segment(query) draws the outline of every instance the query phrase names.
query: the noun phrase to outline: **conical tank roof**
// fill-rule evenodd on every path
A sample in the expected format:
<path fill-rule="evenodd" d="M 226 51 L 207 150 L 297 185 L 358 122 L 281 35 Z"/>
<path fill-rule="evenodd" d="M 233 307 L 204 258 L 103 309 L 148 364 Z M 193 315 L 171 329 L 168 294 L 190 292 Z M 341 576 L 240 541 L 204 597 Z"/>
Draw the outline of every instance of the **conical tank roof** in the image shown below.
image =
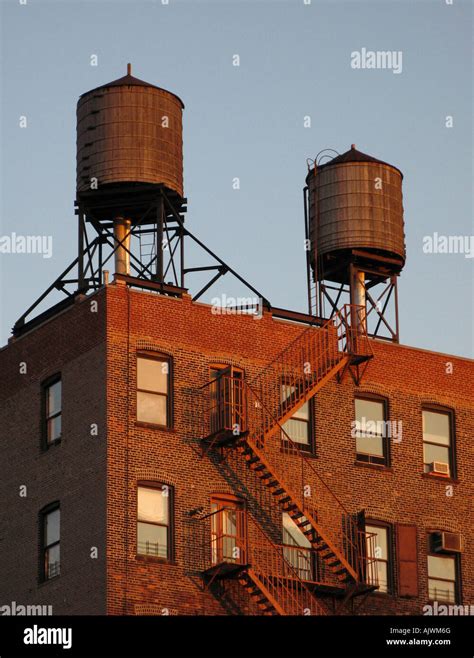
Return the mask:
<path fill-rule="evenodd" d="M 335 157 L 329 161 L 317 166 L 317 170 L 334 165 L 355 162 L 368 162 L 380 164 L 392 167 L 392 168 L 397 170 L 403 178 L 403 174 L 398 168 L 393 165 L 362 152 L 356 149 L 356 145 L 352 144 L 350 149 L 342 154 Z"/>
<path fill-rule="evenodd" d="M 177 95 L 170 91 L 147 82 L 137 78 L 131 75 L 131 65 L 127 64 L 127 73 L 125 76 L 99 86 L 81 94 L 79 98 L 79 102 L 83 97 L 100 90 L 116 86 L 139 86 L 152 88 L 164 91 L 178 99 L 183 109 L 184 109 L 184 103 Z"/>

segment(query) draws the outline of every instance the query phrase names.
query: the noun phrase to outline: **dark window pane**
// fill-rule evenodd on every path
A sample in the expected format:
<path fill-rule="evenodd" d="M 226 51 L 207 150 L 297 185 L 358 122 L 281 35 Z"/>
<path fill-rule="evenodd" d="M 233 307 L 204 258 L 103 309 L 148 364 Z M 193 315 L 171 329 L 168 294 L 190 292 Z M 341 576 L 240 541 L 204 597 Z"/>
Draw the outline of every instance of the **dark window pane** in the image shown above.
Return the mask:
<path fill-rule="evenodd" d="M 282 427 L 286 434 L 292 441 L 303 444 L 309 444 L 309 423 L 305 421 L 297 420 L 291 418 L 283 424 Z M 285 439 L 285 434 L 283 434 L 283 439 Z"/>
<path fill-rule="evenodd" d="M 431 600 L 443 601 L 444 602 L 455 603 L 455 583 L 453 582 L 446 581 L 429 578 L 428 582 L 429 596 Z"/>
<path fill-rule="evenodd" d="M 446 579 L 455 581 L 455 558 L 448 556 L 444 557 L 432 556 L 428 556 L 428 573 L 429 577 Z"/>
<path fill-rule="evenodd" d="M 293 569 L 297 571 L 299 577 L 303 580 L 312 580 L 311 555 L 309 550 L 295 545 L 283 546 L 283 555 L 286 561 Z M 291 574 L 291 570 L 287 571 Z"/>
<path fill-rule="evenodd" d="M 381 458 L 384 457 L 384 437 L 385 427 L 385 404 L 381 401 L 368 400 L 355 398 L 356 453 L 362 455 L 368 455 Z"/>
<path fill-rule="evenodd" d="M 294 442 L 309 445 L 309 419 L 310 415 L 309 402 L 305 402 L 298 410 L 294 412 L 290 419 L 281 425 L 286 434 Z M 280 399 L 282 406 L 283 412 L 287 406 L 291 406 L 295 400 L 296 387 L 288 384 L 282 384 L 280 390 Z M 281 437 L 285 440 L 285 433 Z"/>
<path fill-rule="evenodd" d="M 60 546 L 61 545 L 57 544 L 46 550 L 45 557 L 45 575 L 47 579 L 52 578 L 60 574 Z"/>
<path fill-rule="evenodd" d="M 220 500 L 213 500 L 211 503 L 211 512 L 215 512 L 211 518 L 211 557 L 213 564 L 217 564 L 221 562 L 241 562 L 243 558 L 243 538 L 241 525 L 240 506 L 237 502 L 224 499 Z"/>
<path fill-rule="evenodd" d="M 450 446 L 450 415 L 446 413 L 435 412 L 426 410 L 423 410 L 423 436 L 424 440 L 441 445 Z"/>
<path fill-rule="evenodd" d="M 167 399 L 165 396 L 152 393 L 147 393 L 139 391 L 137 393 L 137 420 L 161 425 L 167 425 Z"/>
<path fill-rule="evenodd" d="M 47 408 L 46 412 L 47 418 L 60 412 L 61 410 L 61 379 L 47 388 L 46 395 L 46 400 Z"/>
<path fill-rule="evenodd" d="M 224 535 L 228 535 L 237 536 L 237 517 L 235 509 L 228 509 L 222 512 L 222 529 Z"/>
<path fill-rule="evenodd" d="M 169 549 L 168 540 L 170 513 L 170 492 L 168 487 L 156 488 L 140 486 L 137 491 L 137 554 L 152 555 L 158 557 L 165 558 L 169 558 Z"/>
<path fill-rule="evenodd" d="M 384 452 L 383 439 L 380 437 L 356 437 L 356 452 L 359 454 L 364 454 L 382 457 L 384 456 Z"/>
<path fill-rule="evenodd" d="M 294 394 L 296 390 L 296 387 L 292 385 L 288 384 L 282 384 L 281 387 L 280 400 L 283 405 L 288 401 L 291 405 L 291 398 L 294 397 Z"/>
<path fill-rule="evenodd" d="M 368 549 L 369 557 L 374 557 L 378 559 L 388 559 L 388 532 L 387 528 L 377 526 L 367 525 L 366 528 L 366 532 L 372 534 L 376 535 L 372 541 L 368 542 Z M 374 546 L 374 552 L 373 556 L 370 546 Z"/>
<path fill-rule="evenodd" d="M 235 535 L 231 536 L 224 535 L 222 538 L 222 558 L 226 561 L 233 561 L 238 559 L 240 555 L 239 549 Z"/>
<path fill-rule="evenodd" d="M 56 509 L 45 515 L 44 520 L 44 536 L 45 546 L 48 546 L 60 540 L 60 509 Z"/>
<path fill-rule="evenodd" d="M 304 580 L 312 580 L 311 555 L 310 549 L 312 544 L 287 513 L 283 513 L 282 517 L 283 533 L 283 554 L 286 561 L 297 571 L 300 578 Z M 305 520 L 303 516 L 301 520 Z"/>
<path fill-rule="evenodd" d="M 139 554 L 151 555 L 164 558 L 168 557 L 168 531 L 167 527 L 138 522 L 137 529 L 137 550 Z"/>
<path fill-rule="evenodd" d="M 367 558 L 376 560 L 377 583 L 379 586 L 379 591 L 384 592 L 388 592 L 388 561 L 389 557 L 388 534 L 388 528 L 366 524 L 366 532 L 376 537 L 367 537 Z M 368 578 L 370 583 L 374 578 L 374 574 L 371 567 L 368 570 Z"/>
<path fill-rule="evenodd" d="M 355 420 L 361 422 L 365 419 L 365 421 L 385 421 L 385 406 L 383 402 L 379 401 L 361 399 L 355 398 Z"/>
<path fill-rule="evenodd" d="M 47 421 L 47 439 L 48 443 L 50 443 L 61 437 L 61 425 L 62 427 L 61 415 L 51 418 Z"/>
<path fill-rule="evenodd" d="M 309 403 L 305 402 L 298 410 L 294 412 L 292 418 L 298 418 L 304 420 L 309 420 Z"/>
<path fill-rule="evenodd" d="M 429 444 L 424 442 L 424 456 L 425 472 L 429 471 L 428 465 L 435 461 L 450 464 L 450 457 L 449 448 L 444 446 Z"/>
<path fill-rule="evenodd" d="M 378 583 L 379 587 L 378 591 L 387 593 L 388 589 L 388 567 L 387 563 L 382 561 L 378 561 L 377 563 Z"/>
<path fill-rule="evenodd" d="M 169 495 L 169 491 L 161 489 L 138 487 L 138 520 L 168 525 Z M 168 495 L 164 494 L 168 491 Z"/>
<path fill-rule="evenodd" d="M 283 542 L 292 545 L 296 545 L 308 548 L 311 548 L 311 543 L 287 513 L 283 513 L 282 517 L 283 533 Z M 306 520 L 303 516 L 301 520 Z"/>
<path fill-rule="evenodd" d="M 213 565 L 224 561 L 227 562 L 239 562 L 241 558 L 241 549 L 237 541 L 237 536 L 230 536 L 214 534 L 211 543 L 211 557 Z"/>
<path fill-rule="evenodd" d="M 296 400 L 296 386 L 287 384 L 282 384 L 280 391 L 280 401 L 284 410 L 288 406 L 293 405 Z M 292 417 L 307 420 L 309 419 L 309 405 L 306 401 L 297 411 L 295 411 Z"/>
<path fill-rule="evenodd" d="M 169 364 L 167 360 L 162 360 L 143 358 L 138 358 L 137 363 L 137 388 L 143 390 L 166 394 L 168 393 L 168 384 Z"/>

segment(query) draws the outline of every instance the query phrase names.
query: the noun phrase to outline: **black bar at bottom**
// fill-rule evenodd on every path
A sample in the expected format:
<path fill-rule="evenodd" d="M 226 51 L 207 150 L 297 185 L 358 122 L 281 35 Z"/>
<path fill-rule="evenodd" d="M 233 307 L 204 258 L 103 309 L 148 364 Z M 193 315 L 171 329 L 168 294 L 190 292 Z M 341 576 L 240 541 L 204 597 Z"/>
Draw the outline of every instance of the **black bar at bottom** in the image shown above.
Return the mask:
<path fill-rule="evenodd" d="M 440 616 L 264 617 L 159 616 L 149 617 L 104 617 L 58 616 L 0 617 L 0 658 L 45 656 L 52 658 L 59 656 L 90 658 L 106 656 L 142 658 L 199 657 L 273 657 L 297 658 L 301 656 L 320 658 L 364 656 L 389 657 L 445 656 L 451 658 L 473 657 L 473 616 L 466 615 L 445 617 Z"/>

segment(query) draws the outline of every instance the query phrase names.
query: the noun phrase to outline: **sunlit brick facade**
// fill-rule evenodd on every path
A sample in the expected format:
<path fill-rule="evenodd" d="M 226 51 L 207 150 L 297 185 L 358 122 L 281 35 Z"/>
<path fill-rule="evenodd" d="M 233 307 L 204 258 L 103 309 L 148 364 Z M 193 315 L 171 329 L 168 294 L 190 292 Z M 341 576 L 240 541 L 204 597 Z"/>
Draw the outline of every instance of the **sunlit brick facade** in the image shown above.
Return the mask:
<path fill-rule="evenodd" d="M 178 299 L 131 288 L 116 280 L 89 297 L 79 297 L 72 306 L 15 339 L 1 351 L 1 496 L 3 508 L 0 536 L 1 573 L 0 602 L 53 605 L 53 614 L 154 614 L 209 615 L 274 613 L 292 598 L 310 609 L 290 612 L 300 614 L 421 614 L 432 599 L 466 605 L 474 599 L 472 504 L 473 367 L 471 361 L 382 341 L 370 340 L 374 355 L 358 385 L 344 369 L 330 378 L 309 401 L 308 443 L 302 447 L 309 488 L 320 524 L 332 515 L 335 528 L 344 523 L 344 512 L 356 518 L 364 510 L 365 528 L 377 529 L 376 555 L 364 555 L 380 563 L 378 588 L 367 588 L 343 600 L 351 582 L 338 582 L 313 565 L 331 561 L 300 545 L 310 557 L 296 564 L 295 582 L 286 574 L 284 598 L 270 592 L 273 608 L 242 581 L 240 572 L 229 578 L 212 577 L 212 513 L 219 501 L 238 502 L 247 526 L 244 541 L 258 546 L 265 541 L 277 560 L 288 558 L 283 525 L 283 507 L 246 462 L 248 457 L 231 443 L 219 450 L 202 442 L 206 408 L 202 403 L 213 367 L 233 366 L 250 385 L 275 357 L 305 332 L 307 325 L 275 318 L 267 311 L 260 320 L 244 314 L 222 315 L 184 295 Z M 386 439 L 384 459 L 369 460 L 357 454 L 354 432 L 355 399 L 383 402 L 386 420 L 395 423 L 398 434 Z M 166 399 L 158 403 L 166 410 L 166 428 L 137 418 L 137 358 L 152 358 L 168 363 Z M 449 475 L 424 472 L 423 410 L 447 415 L 450 420 Z M 147 549 L 137 547 L 137 490 L 141 486 L 149 492 L 167 488 L 166 515 L 151 528 L 140 528 L 146 537 L 164 537 L 160 551 L 146 540 Z M 60 569 L 47 579 L 44 572 L 45 551 L 44 512 L 52 503 L 60 505 Z M 44 444 L 45 382 L 55 375 L 61 379 L 61 440 Z M 293 491 L 300 487 L 301 455 L 280 449 L 285 438 L 273 436 L 275 473 L 283 469 Z M 435 551 L 433 541 L 442 532 L 459 534 L 461 552 Z M 440 581 L 447 583 L 439 597 Z M 297 598 L 298 587 L 305 595 Z"/>

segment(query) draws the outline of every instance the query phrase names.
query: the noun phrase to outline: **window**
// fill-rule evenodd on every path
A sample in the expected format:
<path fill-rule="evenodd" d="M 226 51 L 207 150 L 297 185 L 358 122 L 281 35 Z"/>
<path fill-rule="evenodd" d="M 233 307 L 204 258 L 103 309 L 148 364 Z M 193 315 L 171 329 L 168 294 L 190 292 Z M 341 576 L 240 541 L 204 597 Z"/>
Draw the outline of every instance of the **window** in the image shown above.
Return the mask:
<path fill-rule="evenodd" d="M 54 503 L 43 510 L 40 515 L 41 529 L 41 580 L 48 580 L 60 575 L 60 508 L 58 503 Z"/>
<path fill-rule="evenodd" d="M 311 401 L 307 401 L 285 422 L 281 425 L 285 433 L 282 433 L 282 441 L 286 439 L 285 434 L 302 449 L 312 451 L 311 414 Z M 295 386 L 283 383 L 281 386 L 280 400 L 283 411 L 287 404 L 292 405 L 291 399 L 294 395 L 296 390 Z"/>
<path fill-rule="evenodd" d="M 233 496 L 223 496 L 221 497 L 213 497 L 211 500 L 211 550 L 212 564 L 219 564 L 223 562 L 228 562 L 243 563 L 245 560 L 245 544 L 244 540 L 245 534 L 245 522 L 243 501 Z"/>
<path fill-rule="evenodd" d="M 230 430 L 234 431 L 237 425 L 241 432 L 245 429 L 245 414 L 244 401 L 243 378 L 244 374 L 242 370 L 232 366 L 224 366 L 214 365 L 210 367 L 210 375 L 211 383 L 209 388 L 210 402 L 210 434 L 225 430 Z"/>
<path fill-rule="evenodd" d="M 430 600 L 434 600 L 442 602 L 455 603 L 457 598 L 457 574 L 458 570 L 457 563 L 457 557 L 453 555 L 428 555 L 428 591 Z"/>
<path fill-rule="evenodd" d="M 172 488 L 166 485 L 142 483 L 138 486 L 137 499 L 137 554 L 157 557 L 164 559 L 171 559 L 172 552 L 171 533 Z"/>
<path fill-rule="evenodd" d="M 165 427 L 170 427 L 170 375 L 171 363 L 169 358 L 146 355 L 140 355 L 137 359 L 137 421 L 153 424 Z"/>
<path fill-rule="evenodd" d="M 391 590 L 390 583 L 391 579 L 390 548 L 390 531 L 388 526 L 376 525 L 369 522 L 364 529 L 368 535 L 366 539 L 366 548 L 368 561 L 367 582 L 379 585 L 378 591 L 387 593 Z M 375 573 L 371 566 L 375 561 Z"/>
<path fill-rule="evenodd" d="M 386 401 L 382 399 L 355 398 L 355 427 L 356 449 L 356 460 L 371 463 L 388 465 L 389 461 L 388 439 L 386 435 L 386 429 L 387 406 Z"/>
<path fill-rule="evenodd" d="M 43 398 L 44 420 L 44 441 L 47 446 L 59 441 L 61 437 L 62 421 L 62 388 L 60 375 L 56 375 L 43 384 Z"/>
<path fill-rule="evenodd" d="M 312 557 L 311 543 L 288 514 L 284 512 L 282 516 L 283 542 L 283 555 L 285 559 L 297 572 L 300 579 L 305 580 L 313 580 L 314 570 L 314 565 Z M 302 520 L 306 519 L 302 516 Z"/>
<path fill-rule="evenodd" d="M 444 474 L 453 477 L 454 465 L 453 442 L 452 440 L 453 426 L 453 416 L 451 412 L 447 411 L 440 411 L 432 409 L 423 409 L 422 413 L 423 423 L 424 473 Z M 446 465 L 446 473 L 444 470 L 441 465 Z M 435 471 L 434 462 L 438 463 Z"/>

